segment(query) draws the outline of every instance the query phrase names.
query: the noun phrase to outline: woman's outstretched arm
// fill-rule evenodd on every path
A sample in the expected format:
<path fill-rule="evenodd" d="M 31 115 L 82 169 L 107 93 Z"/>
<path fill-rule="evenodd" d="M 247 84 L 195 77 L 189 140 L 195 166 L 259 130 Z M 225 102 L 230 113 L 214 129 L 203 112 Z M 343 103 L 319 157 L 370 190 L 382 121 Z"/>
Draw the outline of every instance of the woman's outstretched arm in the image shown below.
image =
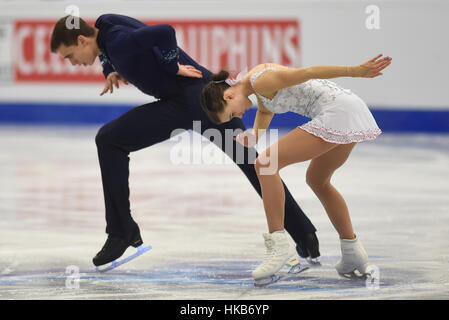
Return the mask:
<path fill-rule="evenodd" d="M 358 66 L 314 66 L 302 68 L 298 68 L 269 70 L 260 75 L 255 81 L 253 86 L 255 90 L 265 96 L 269 96 L 281 89 L 296 85 L 312 79 L 327 79 L 341 77 L 359 77 L 372 78 L 383 74 L 380 72 L 387 67 L 391 62 L 392 58 L 388 57 L 381 58 L 381 54 L 374 58 Z"/>

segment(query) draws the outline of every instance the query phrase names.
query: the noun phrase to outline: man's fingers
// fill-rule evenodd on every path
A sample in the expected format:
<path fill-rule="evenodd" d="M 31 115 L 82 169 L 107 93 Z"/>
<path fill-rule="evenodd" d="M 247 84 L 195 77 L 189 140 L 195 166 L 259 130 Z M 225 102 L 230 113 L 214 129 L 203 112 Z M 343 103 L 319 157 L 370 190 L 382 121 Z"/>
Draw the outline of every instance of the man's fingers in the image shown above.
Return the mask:
<path fill-rule="evenodd" d="M 117 77 L 113 77 L 111 80 L 111 86 L 114 86 L 114 84 L 116 88 L 119 88 L 119 83 L 118 79 L 120 78 Z"/>
<path fill-rule="evenodd" d="M 119 80 L 122 80 L 127 86 L 129 83 L 127 81 L 119 77 L 111 76 L 106 80 L 106 83 L 104 88 L 100 95 L 101 96 L 109 91 L 112 95 L 114 88 L 114 84 L 116 88 L 119 88 Z"/>
<path fill-rule="evenodd" d="M 106 93 L 109 89 L 109 87 L 108 83 L 106 83 L 104 88 L 102 92 L 100 93 L 100 97 L 101 96 Z"/>
<path fill-rule="evenodd" d="M 120 79 L 125 85 L 128 85 L 128 81 L 127 81 L 121 77 L 118 77 L 117 80 L 118 83 Z"/>

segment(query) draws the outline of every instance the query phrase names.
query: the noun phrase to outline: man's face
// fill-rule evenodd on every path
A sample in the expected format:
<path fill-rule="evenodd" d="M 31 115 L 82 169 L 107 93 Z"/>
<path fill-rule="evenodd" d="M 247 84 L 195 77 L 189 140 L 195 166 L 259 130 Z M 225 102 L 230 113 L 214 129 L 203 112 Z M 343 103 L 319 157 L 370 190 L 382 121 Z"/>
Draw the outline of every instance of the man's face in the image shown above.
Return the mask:
<path fill-rule="evenodd" d="M 78 44 L 76 45 L 64 46 L 66 45 L 62 44 L 58 47 L 57 52 L 61 57 L 70 61 L 72 65 L 81 65 L 86 66 L 91 65 L 95 62 L 96 56 L 93 45 L 92 41 L 96 40 L 93 38 L 89 38 L 82 36 L 78 36 Z"/>

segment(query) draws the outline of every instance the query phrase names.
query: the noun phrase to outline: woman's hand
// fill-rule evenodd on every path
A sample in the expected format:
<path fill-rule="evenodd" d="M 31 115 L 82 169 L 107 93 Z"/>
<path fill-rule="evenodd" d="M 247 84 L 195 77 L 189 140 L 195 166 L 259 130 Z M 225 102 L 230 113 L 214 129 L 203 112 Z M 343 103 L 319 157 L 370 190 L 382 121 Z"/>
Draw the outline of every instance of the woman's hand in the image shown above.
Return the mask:
<path fill-rule="evenodd" d="M 383 54 L 379 54 L 379 55 L 368 61 L 360 65 L 360 72 L 359 76 L 362 77 L 369 78 L 373 78 L 383 74 L 380 72 L 391 64 L 392 58 L 387 56 L 388 57 L 381 58 Z"/>
<path fill-rule="evenodd" d="M 248 148 L 254 147 L 257 143 L 257 137 L 249 130 L 247 130 L 243 132 L 237 135 L 237 137 L 232 138 L 244 146 Z"/>
<path fill-rule="evenodd" d="M 106 83 L 104 89 L 100 94 L 100 96 L 101 96 L 107 92 L 110 91 L 110 93 L 113 93 L 113 90 L 114 84 L 118 90 L 119 86 L 119 81 L 121 81 L 125 84 L 128 85 L 128 82 L 121 77 L 117 72 L 110 72 L 106 79 Z"/>
<path fill-rule="evenodd" d="M 190 65 L 182 65 L 178 63 L 179 71 L 178 69 L 177 75 L 181 76 L 198 78 L 202 78 L 202 72 L 194 67 Z"/>

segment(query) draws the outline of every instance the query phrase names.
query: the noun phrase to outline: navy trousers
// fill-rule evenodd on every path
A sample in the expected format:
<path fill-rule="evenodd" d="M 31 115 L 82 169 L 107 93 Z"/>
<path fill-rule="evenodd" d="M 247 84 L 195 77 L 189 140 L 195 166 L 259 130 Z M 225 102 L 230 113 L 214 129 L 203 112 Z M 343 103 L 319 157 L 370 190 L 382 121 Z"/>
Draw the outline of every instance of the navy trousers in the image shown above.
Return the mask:
<path fill-rule="evenodd" d="M 134 108 L 130 110 L 118 118 L 102 126 L 96 136 L 96 140 L 102 179 L 105 203 L 106 219 L 106 233 L 112 236 L 127 236 L 135 230 L 136 224 L 131 215 L 129 197 L 129 153 L 139 150 L 169 139 L 173 130 L 180 129 L 191 130 L 195 121 L 201 121 L 201 135 L 206 130 L 212 128 L 219 130 L 224 141 L 226 129 L 237 129 L 246 130 L 241 119 L 235 118 L 230 122 L 219 125 L 213 124 L 202 109 L 200 99 L 201 91 L 208 79 L 196 79 L 187 82 L 178 93 L 167 99 L 163 99 Z M 306 234 L 316 232 L 315 228 L 298 205 L 284 184 L 285 190 L 285 228 L 297 244 Z M 245 161 L 236 160 L 236 142 L 232 140 L 233 152 L 229 156 L 234 160 L 253 186 L 257 193 L 261 196 L 261 188 L 254 167 L 254 159 L 248 159 L 245 155 Z M 225 151 L 226 142 L 213 141 Z M 261 211 L 260 219 L 264 219 L 264 215 Z M 255 150 L 251 154 L 256 154 Z"/>

